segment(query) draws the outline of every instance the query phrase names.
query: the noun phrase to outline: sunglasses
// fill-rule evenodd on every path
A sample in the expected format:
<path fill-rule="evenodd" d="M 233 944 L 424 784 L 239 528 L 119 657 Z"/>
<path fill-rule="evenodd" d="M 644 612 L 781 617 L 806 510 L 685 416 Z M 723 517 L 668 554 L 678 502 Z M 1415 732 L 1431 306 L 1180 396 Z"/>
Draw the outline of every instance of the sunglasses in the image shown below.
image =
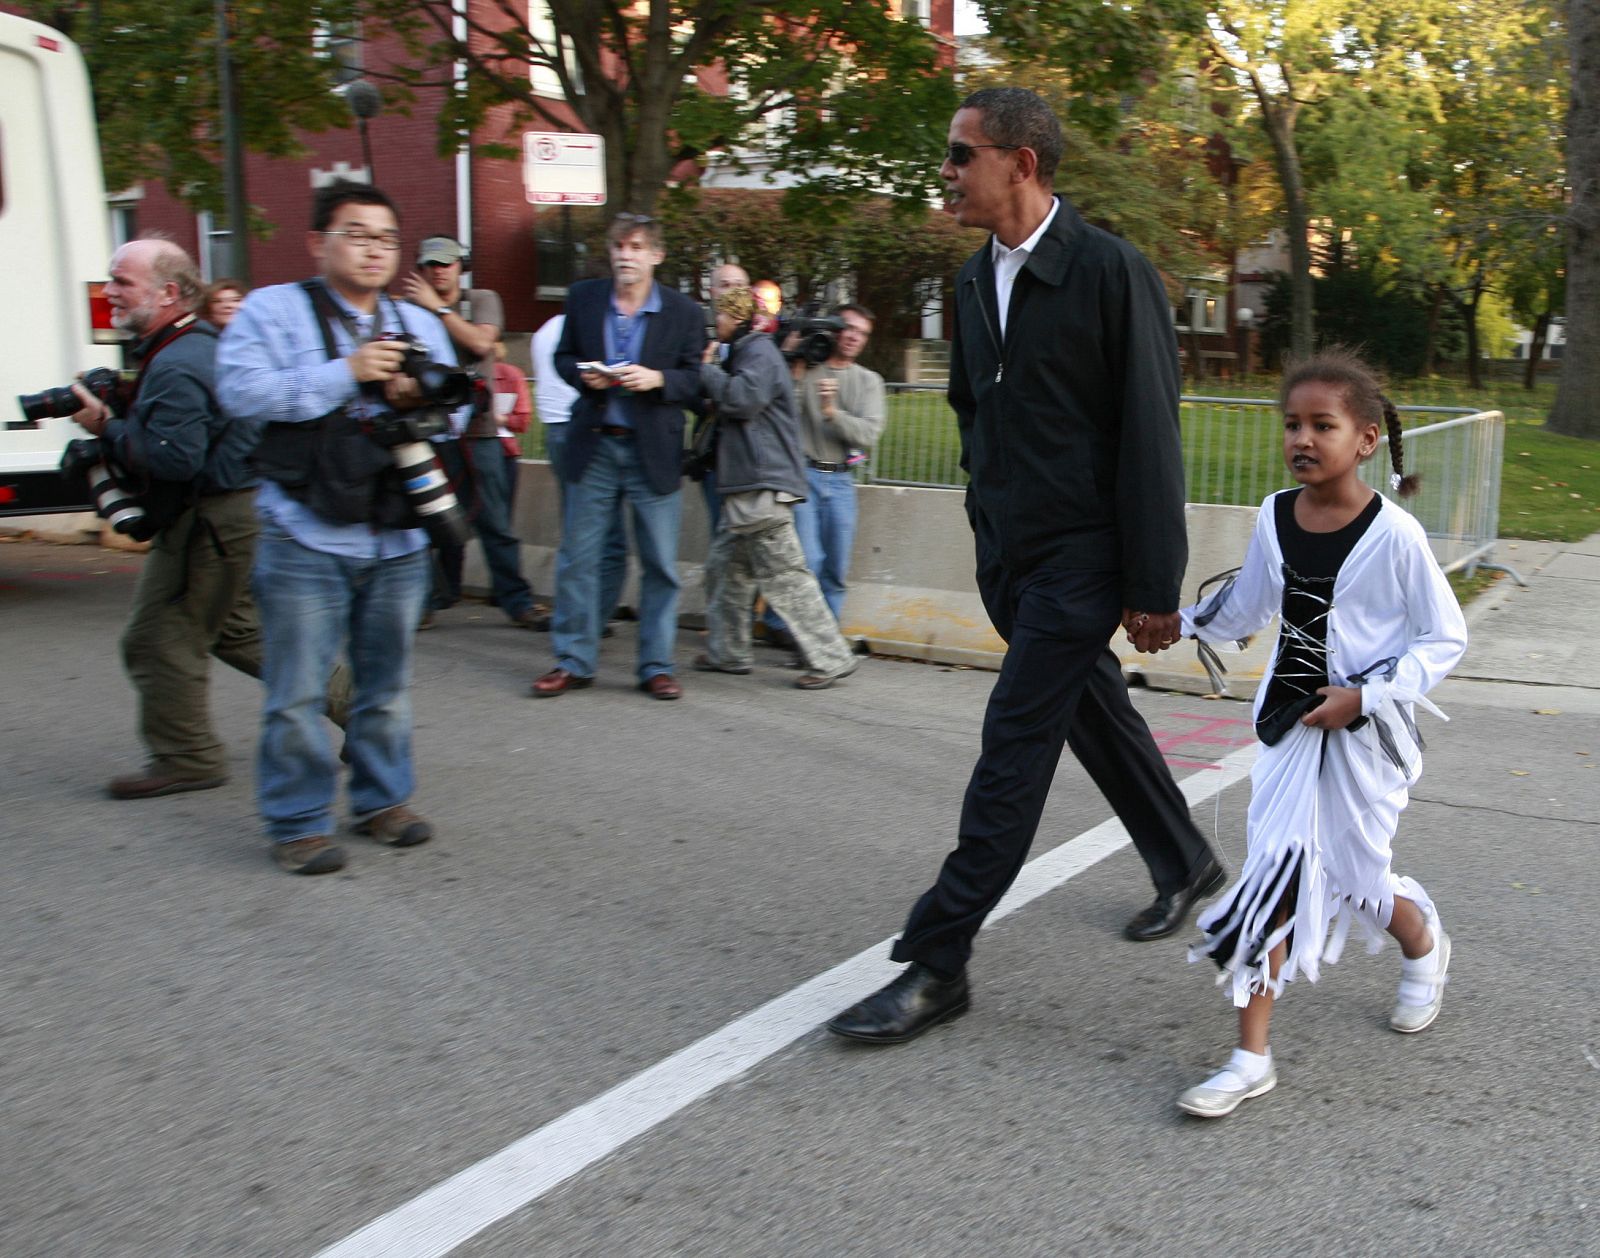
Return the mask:
<path fill-rule="evenodd" d="M 975 152 L 980 149 L 993 149 L 1016 150 L 1025 146 L 1005 144 L 983 144 L 971 145 L 961 142 L 951 142 L 946 149 L 946 159 L 952 166 L 963 167 L 970 163 Z"/>
<path fill-rule="evenodd" d="M 656 218 L 648 215 L 625 211 L 618 213 L 615 217 L 615 222 L 637 225 L 646 225 L 656 223 Z"/>

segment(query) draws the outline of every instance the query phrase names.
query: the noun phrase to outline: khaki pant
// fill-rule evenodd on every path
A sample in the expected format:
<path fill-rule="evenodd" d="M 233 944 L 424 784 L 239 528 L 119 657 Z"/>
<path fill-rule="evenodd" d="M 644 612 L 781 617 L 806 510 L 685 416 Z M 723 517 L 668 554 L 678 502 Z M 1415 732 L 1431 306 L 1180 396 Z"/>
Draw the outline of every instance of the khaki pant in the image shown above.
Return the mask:
<path fill-rule="evenodd" d="M 262 646 L 258 615 L 248 587 L 258 529 L 254 490 L 204 498 L 156 537 L 145 562 L 121 645 L 125 667 L 139 698 L 139 730 L 151 756 L 150 771 L 190 777 L 218 777 L 226 773 L 226 752 L 212 724 L 209 706 L 209 671 L 211 655 L 252 678 L 261 676 Z M 341 665 L 329 680 L 329 715 L 341 725 L 346 721 L 350 695 L 349 676 Z"/>
<path fill-rule="evenodd" d="M 707 594 L 707 656 L 719 667 L 743 667 L 751 664 L 751 604 L 758 588 L 769 606 L 783 619 L 813 673 L 829 676 L 844 672 L 854 662 L 852 652 L 808 567 L 787 505 L 779 505 L 777 514 L 751 518 L 736 531 L 728 527 L 727 498 L 722 526 L 713 539 L 705 567 Z"/>

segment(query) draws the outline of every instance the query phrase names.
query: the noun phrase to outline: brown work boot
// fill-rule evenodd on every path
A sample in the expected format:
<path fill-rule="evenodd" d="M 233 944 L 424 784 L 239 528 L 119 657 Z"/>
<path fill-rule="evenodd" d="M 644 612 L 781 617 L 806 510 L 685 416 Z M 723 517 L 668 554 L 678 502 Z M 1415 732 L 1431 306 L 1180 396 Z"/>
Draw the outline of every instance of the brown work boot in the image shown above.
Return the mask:
<path fill-rule="evenodd" d="M 336 872 L 344 867 L 346 860 L 345 851 L 326 836 L 310 836 L 286 842 L 272 843 L 272 853 L 275 863 L 287 872 L 303 875 L 312 875 Z"/>
<path fill-rule="evenodd" d="M 379 842 L 392 847 L 407 847 L 425 843 L 434 836 L 431 824 L 406 805 L 397 805 L 355 823 L 352 828 L 358 833 L 367 834 Z"/>
<path fill-rule="evenodd" d="M 189 791 L 207 790 L 223 786 L 227 780 L 227 775 L 195 776 L 183 775 L 160 770 L 152 766 L 141 773 L 119 776 L 110 781 L 107 788 L 113 798 L 126 800 L 148 798 Z"/>

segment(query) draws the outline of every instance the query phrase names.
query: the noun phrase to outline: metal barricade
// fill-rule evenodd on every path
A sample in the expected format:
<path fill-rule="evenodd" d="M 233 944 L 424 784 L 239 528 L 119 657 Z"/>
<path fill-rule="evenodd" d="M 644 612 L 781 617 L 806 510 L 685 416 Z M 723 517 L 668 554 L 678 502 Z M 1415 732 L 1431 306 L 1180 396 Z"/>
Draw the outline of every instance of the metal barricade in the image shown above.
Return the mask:
<path fill-rule="evenodd" d="M 1486 411 L 1402 431 L 1402 446 L 1404 471 L 1421 475 L 1417 494 L 1396 500 L 1424 526 L 1436 558 L 1446 573 L 1462 571 L 1470 577 L 1480 566 L 1505 571 L 1520 585 L 1527 584 L 1513 568 L 1490 561 L 1497 539 L 1505 422 L 1501 411 Z M 1384 436 L 1377 453 L 1362 467 L 1363 478 L 1377 490 L 1392 495 L 1388 437 Z"/>
<path fill-rule="evenodd" d="M 1423 523 L 1442 567 L 1448 572 L 1504 565 L 1487 563 L 1497 538 L 1504 422 L 1501 411 L 1477 412 L 1467 407 L 1401 406 L 1403 415 L 1442 415 L 1452 417 L 1403 431 L 1406 471 L 1421 473 L 1419 495 L 1399 502 Z M 1282 457 L 1282 430 L 1277 401 L 1187 394 L 1180 399 L 1187 500 L 1191 503 L 1256 506 L 1270 493 L 1293 484 Z M 886 384 L 888 419 L 870 463 L 857 474 L 862 482 L 915 487 L 962 488 L 967 480 L 959 465 L 959 433 L 942 385 Z M 1381 449 L 1363 468 L 1364 478 L 1391 498 L 1386 434 Z M 1520 583 L 1520 575 L 1504 567 Z"/>

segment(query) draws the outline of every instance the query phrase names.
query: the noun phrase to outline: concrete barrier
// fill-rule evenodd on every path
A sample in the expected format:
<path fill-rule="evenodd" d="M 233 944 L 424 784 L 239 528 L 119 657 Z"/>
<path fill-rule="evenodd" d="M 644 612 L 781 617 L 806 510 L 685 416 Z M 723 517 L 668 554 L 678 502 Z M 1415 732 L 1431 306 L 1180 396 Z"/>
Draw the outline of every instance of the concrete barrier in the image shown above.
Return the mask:
<path fill-rule="evenodd" d="M 842 627 L 849 636 L 865 640 L 875 653 L 997 670 L 1006 647 L 991 624 L 976 589 L 972 536 L 958 490 L 863 485 L 858 488 L 859 524 Z M 548 463 L 524 460 L 520 466 L 513 528 L 524 541 L 524 569 L 531 583 L 546 598 L 554 588 L 554 560 L 559 534 L 556 486 Z M 1255 521 L 1256 508 L 1192 505 L 1187 508 L 1190 555 L 1183 586 L 1184 601 L 1193 601 L 1200 581 L 1242 562 Z M 705 601 L 702 566 L 708 543 L 707 516 L 699 486 L 686 483 L 678 568 L 684 585 L 679 615 L 689 624 L 702 624 Z M 1112 644 L 1129 675 L 1157 688 L 1204 695 L 1211 687 L 1191 643 L 1153 657 L 1135 653 L 1117 634 Z M 1276 634 L 1268 630 L 1243 654 L 1224 653 L 1230 695 L 1244 699 L 1254 695 Z M 486 575 L 476 544 L 470 547 L 465 575 L 469 588 L 486 589 Z M 635 578 L 631 570 L 623 601 L 632 602 Z"/>

